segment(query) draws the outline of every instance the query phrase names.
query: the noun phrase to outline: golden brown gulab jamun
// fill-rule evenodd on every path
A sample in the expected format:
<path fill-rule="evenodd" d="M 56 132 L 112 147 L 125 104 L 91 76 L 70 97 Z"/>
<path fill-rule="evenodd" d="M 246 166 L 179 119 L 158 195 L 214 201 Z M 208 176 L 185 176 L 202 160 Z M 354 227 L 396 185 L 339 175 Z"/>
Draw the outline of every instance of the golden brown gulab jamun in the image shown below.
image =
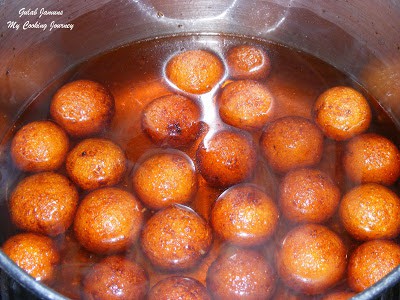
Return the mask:
<path fill-rule="evenodd" d="M 386 240 L 373 240 L 364 243 L 357 247 L 351 255 L 349 260 L 348 269 L 348 283 L 351 289 L 356 292 L 360 292 L 368 288 L 377 282 L 389 273 L 400 264 L 400 246 L 392 241 Z"/>
<path fill-rule="evenodd" d="M 253 174 L 256 165 L 257 157 L 255 146 L 250 136 L 243 132 L 231 130 L 221 130 L 211 135 L 207 135 L 200 144 L 196 152 L 196 160 L 199 171 L 203 177 L 211 186 L 220 187 L 227 187 L 244 181 L 250 178 Z"/>
<path fill-rule="evenodd" d="M 223 88 L 222 92 L 218 98 L 219 114 L 222 120 L 226 123 L 235 127 L 247 130 L 256 130 L 262 128 L 269 119 L 271 118 L 273 110 L 273 97 L 268 88 L 264 85 L 255 81 L 247 80 L 238 80 L 230 83 Z"/>
<path fill-rule="evenodd" d="M 29 172 L 51 171 L 59 169 L 64 161 L 69 148 L 69 138 L 62 128 L 56 124 L 50 121 L 34 121 L 23 126 L 14 136 L 11 143 L 11 156 L 16 166 L 21 170 Z"/>
<path fill-rule="evenodd" d="M 53 97 L 50 106 L 50 115 L 68 134 L 74 137 L 84 137 L 94 135 L 99 133 L 109 125 L 114 114 L 115 107 L 114 98 L 107 88 L 99 83 L 88 80 L 78 80 L 66 84 L 59 89 Z"/>
<path fill-rule="evenodd" d="M 148 207 L 155 210 L 161 209 L 169 206 L 173 204 L 183 204 L 189 202 L 193 197 L 197 190 L 197 176 L 195 172 L 194 164 L 188 156 L 182 152 L 175 150 L 155 153 L 145 158 L 139 165 L 134 172 L 132 179 L 134 189 L 136 194 L 143 203 Z"/>
<path fill-rule="evenodd" d="M 285 284 L 290 288 L 296 291 L 313 295 L 325 292 L 341 280 L 345 272 L 347 264 L 347 249 L 338 235 L 323 225 L 315 224 L 306 224 L 294 228 L 287 233 L 278 249 L 276 259 L 278 273 Z"/>
<path fill-rule="evenodd" d="M 274 270 L 261 254 L 253 250 L 239 249 L 225 249 L 211 265 L 208 270 L 206 281 L 208 290 L 215 299 L 270 299 L 275 289 L 276 282 L 276 278 Z"/>
<path fill-rule="evenodd" d="M 199 135 L 201 128 L 201 124 L 200 120 L 201 116 L 201 110 L 198 104 L 186 97 L 174 94 L 175 95 L 167 95 L 156 99 L 149 103 L 143 110 L 141 118 L 142 127 L 154 143 L 161 146 L 181 147 L 190 145 Z"/>
<path fill-rule="evenodd" d="M 195 266 L 209 250 L 212 242 L 212 230 L 205 221 L 199 215 L 189 208 L 181 205 L 173 205 L 163 210 L 159 211 L 148 220 L 143 229 L 141 236 L 141 243 L 143 250 L 147 257 L 154 266 L 166 270 L 180 270 L 189 268 Z"/>
<path fill-rule="evenodd" d="M 353 138 L 347 143 L 343 160 L 344 168 L 349 179 L 356 183 L 377 183 L 385 185 L 391 185 L 400 177 L 400 151 L 392 141 L 380 135 L 372 133 L 366 133 Z"/>
<path fill-rule="evenodd" d="M 370 183 L 355 187 L 344 195 L 339 207 L 339 213 L 341 221 L 345 228 L 355 239 L 360 240 L 387 239 L 395 238 L 400 232 L 400 198 L 392 191 L 384 186 L 374 183 Z"/>
<path fill-rule="evenodd" d="M 83 280 L 83 287 L 82 287 L 84 299 L 94 300 L 95 299 L 119 300 L 144 299 L 149 287 L 149 282 L 147 273 L 140 265 L 121 256 L 110 256 L 105 258 L 93 266 Z"/>
<path fill-rule="evenodd" d="M 287 173 L 282 180 L 279 189 L 280 190 L 279 203 L 282 213 L 289 221 L 297 223 L 323 223 L 333 216 L 340 202 L 340 190 L 327 174 L 317 169 L 305 168 L 293 170 Z"/>
<path fill-rule="evenodd" d="M 323 133 L 311 121 L 305 118 L 296 116 L 288 116 L 276 120 L 266 125 L 263 131 L 260 141 L 261 151 L 271 168 L 279 173 L 284 173 L 295 168 L 311 166 L 317 164 L 321 159 L 323 151 Z"/>
<path fill-rule="evenodd" d="M 69 177 L 80 187 L 85 190 L 91 190 L 102 187 L 112 186 L 120 182 L 126 170 L 126 159 L 124 153 L 121 148 L 110 140 L 97 138 L 90 138 L 80 141 L 68 154 L 66 160 L 66 170 Z"/>
<path fill-rule="evenodd" d="M 271 68 L 271 64 L 270 59 L 267 53 L 262 49 L 260 47 L 248 45 L 240 45 L 232 48 L 228 51 L 226 58 L 230 76 L 237 79 L 262 79 L 266 77 L 269 73 Z"/>
<path fill-rule="evenodd" d="M 160 281 L 152 287 L 147 296 L 147 300 L 209 300 L 211 299 L 205 286 L 195 279 L 189 277 L 179 276 L 172 276 L 164 279 Z"/>
<path fill-rule="evenodd" d="M 56 266 L 59 261 L 59 254 L 51 238 L 41 235 L 33 233 L 21 233 L 11 237 L 3 244 L 2 248 L 3 252 L 21 268 L 38 281 L 50 282 L 55 278 Z"/>
<path fill-rule="evenodd" d="M 371 121 L 371 110 L 367 101 L 361 93 L 349 87 L 341 86 L 337 86 L 329 89 L 320 95 L 314 104 L 312 113 L 316 123 L 327 137 L 339 141 L 346 140 L 367 130 Z"/>
<path fill-rule="evenodd" d="M 168 62 L 166 66 L 166 75 L 169 80 L 180 89 L 186 92 L 196 94 L 202 94 L 210 91 L 213 87 L 217 85 L 224 75 L 224 66 L 220 58 L 213 53 L 205 50 L 190 50 L 174 55 Z"/>
<path fill-rule="evenodd" d="M 55 236 L 66 231 L 72 223 L 74 218 L 79 199 L 78 191 L 71 181 L 64 176 L 53 172 L 42 172 L 27 177 L 20 181 L 12 193 L 10 198 L 9 205 L 10 213 L 12 222 L 19 228 L 23 230 L 39 233 L 46 235 Z"/>
<path fill-rule="evenodd" d="M 133 195 L 126 191 L 117 188 L 109 187 L 96 190 L 88 194 L 81 202 L 78 207 L 74 223 L 74 231 L 77 239 L 83 247 L 92 252 L 101 254 L 110 253 L 117 253 L 125 250 L 133 244 L 137 239 L 143 223 L 143 213 L 141 204 Z"/>
<path fill-rule="evenodd" d="M 356 294 L 356 293 L 348 291 L 341 291 L 337 292 L 334 292 L 330 293 L 322 298 L 322 300 L 348 300 L 355 296 Z"/>
<path fill-rule="evenodd" d="M 267 195 L 259 188 L 252 184 L 241 184 L 232 187 L 225 191 L 215 202 L 212 208 L 210 221 L 215 233 L 224 240 L 237 245 L 244 246 L 256 246 L 266 241 L 275 231 L 278 224 L 279 212 L 277 207 L 271 198 Z"/>

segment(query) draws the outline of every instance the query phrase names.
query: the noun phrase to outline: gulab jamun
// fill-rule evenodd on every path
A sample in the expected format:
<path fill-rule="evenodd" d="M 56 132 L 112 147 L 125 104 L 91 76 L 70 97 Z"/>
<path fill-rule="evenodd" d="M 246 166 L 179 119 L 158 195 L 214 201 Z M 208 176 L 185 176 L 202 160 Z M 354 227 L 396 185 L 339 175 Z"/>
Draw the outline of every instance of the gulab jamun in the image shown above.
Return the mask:
<path fill-rule="evenodd" d="M 209 300 L 211 299 L 205 286 L 195 279 L 189 277 L 179 276 L 172 276 L 164 279 L 160 281 L 152 287 L 147 296 L 147 300 Z"/>
<path fill-rule="evenodd" d="M 348 283 L 352 290 L 356 292 L 360 292 L 370 287 L 384 277 L 400 264 L 400 246 L 393 241 L 385 240 L 372 240 L 364 243 L 357 247 L 351 255 L 349 260 L 348 269 Z"/>
<path fill-rule="evenodd" d="M 219 115 L 224 122 L 235 127 L 247 130 L 256 130 L 262 128 L 271 117 L 273 112 L 273 104 L 274 100 L 272 95 L 266 86 L 255 81 L 247 80 L 238 80 L 230 83 L 224 87 L 218 99 L 219 111 Z"/>
<path fill-rule="evenodd" d="M 276 282 L 276 276 L 274 270 L 264 257 L 254 250 L 238 249 L 225 249 L 209 267 L 206 280 L 208 290 L 215 299 L 270 299 L 274 293 Z"/>
<path fill-rule="evenodd" d="M 19 228 L 23 230 L 39 233 L 46 235 L 55 236 L 64 232 L 69 228 L 73 221 L 78 203 L 79 199 L 78 191 L 71 181 L 64 176 L 53 172 L 42 172 L 27 177 L 18 183 L 11 195 L 9 203 L 10 214 L 12 222 Z"/>
<path fill-rule="evenodd" d="M 281 181 L 279 189 L 280 190 L 279 203 L 282 213 L 289 221 L 296 223 L 323 223 L 333 216 L 340 202 L 340 190 L 327 174 L 317 169 L 305 168 L 300 168 L 288 172 Z"/>
<path fill-rule="evenodd" d="M 344 195 L 339 208 L 339 213 L 341 221 L 345 228 L 355 239 L 360 240 L 387 239 L 395 238 L 400 232 L 400 198 L 392 191 L 386 187 L 375 183 L 370 183 L 357 186 Z"/>
<path fill-rule="evenodd" d="M 283 117 L 267 124 L 264 129 L 260 141 L 261 152 L 266 159 L 267 163 L 271 166 L 273 170 L 279 173 L 285 173 L 290 170 L 295 168 L 312 166 L 316 164 L 321 160 L 323 151 L 323 135 L 316 125 L 306 118 L 295 116 Z"/>
<path fill-rule="evenodd" d="M 181 147 L 190 145 L 199 135 L 201 128 L 201 110 L 198 104 L 186 97 L 174 94 L 163 96 L 152 101 L 145 107 L 142 113 L 141 120 L 143 130 L 144 130 L 154 143 L 161 146 Z"/>
<path fill-rule="evenodd" d="M 259 188 L 252 184 L 241 184 L 232 187 L 225 191 L 215 202 L 212 208 L 210 221 L 215 233 L 224 240 L 237 245 L 244 246 L 254 246 L 259 245 L 267 240 L 275 231 L 278 224 L 279 212 L 277 207 L 272 199 Z"/>
<path fill-rule="evenodd" d="M 254 143 L 250 136 L 240 131 L 226 129 L 207 135 L 200 144 L 196 152 L 196 159 L 199 172 L 203 177 L 211 186 L 220 187 L 227 187 L 244 181 L 250 178 L 253 174 L 257 160 L 257 156 Z"/>
<path fill-rule="evenodd" d="M 83 280 L 83 287 L 82 287 L 84 299 L 88 299 L 92 300 L 97 299 L 119 300 L 144 299 L 149 287 L 149 282 L 147 273 L 140 265 L 121 256 L 110 256 L 105 258 L 93 266 Z"/>
<path fill-rule="evenodd" d="M 367 101 L 361 93 L 349 87 L 342 86 L 338 86 L 329 89 L 320 95 L 314 104 L 312 112 L 316 123 L 327 137 L 339 141 L 346 140 L 367 130 L 371 121 L 371 110 Z"/>
<path fill-rule="evenodd" d="M 139 165 L 134 172 L 132 179 L 134 190 L 141 201 L 148 207 L 155 210 L 161 209 L 169 206 L 173 204 L 183 204 L 189 202 L 193 197 L 197 190 L 197 176 L 195 172 L 194 164 L 188 156 L 182 152 L 175 150 L 174 151 L 158 152 L 145 158 Z"/>
<path fill-rule="evenodd" d="M 69 148 L 69 138 L 63 129 L 56 124 L 50 121 L 34 121 L 23 126 L 14 136 L 11 143 L 11 156 L 16 166 L 21 170 L 29 172 L 52 171 L 56 170 L 62 166 Z"/>
<path fill-rule="evenodd" d="M 124 153 L 121 148 L 110 140 L 97 138 L 90 138 L 80 141 L 68 154 L 66 160 L 66 170 L 69 177 L 80 187 L 85 190 L 91 190 L 102 187 L 112 186 L 120 182 L 126 170 L 126 159 Z"/>
<path fill-rule="evenodd" d="M 290 288 L 301 293 L 313 295 L 323 293 L 336 284 L 343 278 L 347 264 L 347 250 L 344 244 L 338 235 L 325 226 L 317 224 L 307 224 L 296 227 L 289 231 L 282 241 L 278 248 L 276 258 L 277 270 L 283 282 Z"/>
<path fill-rule="evenodd" d="M 117 188 L 109 187 L 96 190 L 86 195 L 79 205 L 75 216 L 74 227 L 75 236 L 82 246 L 88 250 L 95 253 L 102 254 L 117 253 L 125 250 L 133 244 L 138 238 L 143 222 L 143 213 L 141 203 L 131 193 Z"/>
<path fill-rule="evenodd" d="M 400 151 L 392 141 L 380 135 L 373 133 L 367 133 L 355 137 L 347 143 L 343 160 L 344 168 L 349 179 L 356 183 L 377 183 L 385 185 L 391 185 L 400 177 Z"/>
<path fill-rule="evenodd" d="M 74 137 L 85 137 L 97 134 L 108 127 L 114 114 L 115 107 L 114 98 L 108 89 L 101 84 L 90 80 L 78 80 L 66 84 L 59 89 L 53 97 L 50 106 L 50 115 L 68 134 Z"/>
<path fill-rule="evenodd" d="M 261 48 L 256 46 L 248 45 L 239 45 L 229 49 L 226 58 L 230 76 L 236 79 L 262 79 L 266 77 L 270 71 L 271 67 L 270 59 L 267 53 Z"/>
<path fill-rule="evenodd" d="M 212 239 L 212 231 L 208 224 L 195 212 L 189 208 L 181 205 L 174 205 L 157 212 L 148 220 L 143 229 L 141 236 L 141 243 L 143 251 L 152 264 L 162 270 L 180 270 L 189 268 L 195 266 L 207 253 L 211 247 Z"/>
<path fill-rule="evenodd" d="M 21 268 L 38 281 L 50 282 L 55 278 L 56 268 L 60 258 L 57 250 L 51 238 L 41 235 L 33 233 L 21 233 L 11 237 L 3 244 L 2 248 L 3 252 Z"/>
<path fill-rule="evenodd" d="M 186 92 L 196 94 L 202 94 L 211 91 L 212 88 L 218 84 L 223 77 L 225 72 L 223 63 L 217 55 L 205 50 L 190 50 L 174 55 L 167 63 L 165 72 L 168 79 L 176 86 L 180 89 Z"/>
<path fill-rule="evenodd" d="M 357 295 L 356 294 L 356 293 L 348 291 L 341 291 L 337 292 L 333 292 L 328 294 L 321 299 L 322 300 L 348 300 Z"/>

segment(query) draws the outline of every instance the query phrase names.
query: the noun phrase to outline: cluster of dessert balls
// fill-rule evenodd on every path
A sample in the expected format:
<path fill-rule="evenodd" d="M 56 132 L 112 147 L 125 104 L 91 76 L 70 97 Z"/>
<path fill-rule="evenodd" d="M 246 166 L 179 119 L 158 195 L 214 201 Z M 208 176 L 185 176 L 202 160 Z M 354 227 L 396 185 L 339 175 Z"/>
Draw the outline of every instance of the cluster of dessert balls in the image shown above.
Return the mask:
<path fill-rule="evenodd" d="M 265 82 L 271 70 L 271 61 L 267 52 L 260 47 L 249 45 L 232 46 L 223 58 L 208 50 L 186 50 L 173 55 L 165 64 L 166 81 L 170 84 L 171 94 L 152 100 L 141 112 L 141 128 L 155 146 L 155 150 L 145 152 L 130 171 L 123 149 L 114 140 L 104 137 L 114 116 L 115 106 L 113 95 L 102 84 L 88 80 L 77 80 L 66 84 L 57 91 L 51 100 L 49 120 L 39 120 L 26 124 L 14 134 L 10 148 L 13 162 L 26 175 L 15 187 L 9 199 L 10 218 L 21 233 L 10 237 L 1 248 L 17 264 L 35 278 L 50 284 L 55 278 L 61 255 L 52 239 L 71 230 L 82 248 L 101 257 L 82 278 L 82 297 L 90 299 L 268 299 L 279 296 L 276 288 L 279 282 L 292 291 L 308 295 L 330 294 L 325 299 L 346 299 L 371 286 L 400 264 L 400 246 L 393 241 L 400 233 L 400 200 L 393 186 L 400 176 L 400 154 L 396 145 L 386 137 L 369 131 L 372 115 L 368 102 L 361 93 L 350 87 L 340 86 L 329 88 L 318 97 L 313 106 L 311 119 L 292 115 L 275 118 L 276 101 Z M 324 142 L 327 138 L 345 146 L 341 165 L 351 186 L 346 190 L 318 167 L 324 152 Z M 197 194 L 200 178 L 221 193 L 211 207 L 208 221 L 200 216 L 189 204 Z M 178 273 L 196 268 L 208 254 L 216 241 L 223 243 L 220 252 L 208 267 L 205 283 Z M 152 267 L 170 275 L 151 286 L 146 266 L 125 255 L 135 244 Z M 263 185 L 252 181 L 255 171 L 264 162 L 268 170 L 273 173 L 279 186 L 277 195 L 271 195 Z M 356 240 L 356 249 L 351 249 L 338 230 L 327 225 L 336 214 L 346 233 Z M 203 123 L 204 115 L 217 109 L 217 121 L 224 126 Z M 214 93 L 215 103 L 205 103 L 200 95 Z M 344 280 L 346 272 L 348 285 L 342 290 L 331 290 Z M 273 241 L 278 241 L 267 256 L 266 250 Z M 187 152 L 189 146 L 197 149 L 192 157 Z M 123 178 L 128 178 L 128 185 L 122 185 Z"/>

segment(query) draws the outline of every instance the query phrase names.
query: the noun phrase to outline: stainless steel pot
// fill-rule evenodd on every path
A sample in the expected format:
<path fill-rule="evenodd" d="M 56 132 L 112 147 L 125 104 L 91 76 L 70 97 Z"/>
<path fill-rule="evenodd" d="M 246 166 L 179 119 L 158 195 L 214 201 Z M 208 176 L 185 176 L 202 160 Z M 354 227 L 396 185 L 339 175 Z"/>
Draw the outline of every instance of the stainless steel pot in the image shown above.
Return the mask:
<path fill-rule="evenodd" d="M 269 40 L 305 51 L 328 62 L 360 83 L 376 97 L 387 112 L 400 125 L 400 2 L 396 0 L 367 1 L 363 0 L 323 0 L 217 0 L 92 0 L 88 1 L 68 0 L 64 1 L 38 0 L 21 1 L 0 0 L 0 62 L 0 140 L 19 114 L 38 93 L 67 70 L 91 56 L 137 40 L 191 33 L 220 33 L 250 36 Z M 0 266 L 17 281 L 41 297 L 56 299 L 61 297 L 23 273 L 0 251 Z M 400 281 L 400 267 L 381 282 L 360 295 L 358 299 L 372 299 Z M 0 173 L 0 201 L 5 201 L 7 177 Z M 60 11 L 58 15 L 41 15 L 41 7 L 45 11 Z M 53 25 L 64 24 L 74 28 L 57 29 L 51 26 L 53 20 Z M 0 148 L 0 163 L 3 149 Z M 6 237 L 0 236 L 0 243 Z"/>

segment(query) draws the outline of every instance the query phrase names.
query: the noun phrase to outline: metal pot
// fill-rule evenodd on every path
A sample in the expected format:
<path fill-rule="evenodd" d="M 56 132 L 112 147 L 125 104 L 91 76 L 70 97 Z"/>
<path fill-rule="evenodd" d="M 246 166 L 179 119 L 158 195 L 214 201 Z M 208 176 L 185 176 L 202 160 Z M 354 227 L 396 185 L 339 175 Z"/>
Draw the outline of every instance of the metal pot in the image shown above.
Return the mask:
<path fill-rule="evenodd" d="M 82 61 L 97 54 L 134 41 L 164 36 L 194 33 L 221 33 L 256 37 L 269 40 L 305 51 L 331 64 L 357 81 L 370 91 L 399 126 L 400 122 L 400 2 L 393 0 L 372 1 L 356 0 L 349 1 L 325 0 L 221 0 L 217 1 L 201 0 L 138 0 L 58 1 L 44 0 L 14 1 L 0 0 L 0 16 L 1 22 L 0 41 L 0 139 L 4 138 L 7 131 L 21 112 L 42 89 L 52 83 L 55 88 L 62 84 L 61 75 Z M 0 267 L 15 280 L 40 297 L 51 299 L 62 299 L 63 297 L 35 281 L 19 269 L 0 251 Z M 383 294 L 400 280 L 400 266 L 383 280 L 359 295 L 357 299 L 371 299 Z M 8 177 L 5 173 L 0 173 L 0 203 L 5 207 Z M 0 244 L 7 238 L 7 227 L 0 231 Z M 2 282 L 2 291 L 13 290 L 12 284 Z M 57 15 L 46 15 L 44 11 L 60 11 Z M 57 29 L 57 24 L 65 24 L 69 28 Z M 0 162 L 4 148 L 0 150 Z M 0 166 L 0 172 L 4 172 L 5 168 Z"/>

